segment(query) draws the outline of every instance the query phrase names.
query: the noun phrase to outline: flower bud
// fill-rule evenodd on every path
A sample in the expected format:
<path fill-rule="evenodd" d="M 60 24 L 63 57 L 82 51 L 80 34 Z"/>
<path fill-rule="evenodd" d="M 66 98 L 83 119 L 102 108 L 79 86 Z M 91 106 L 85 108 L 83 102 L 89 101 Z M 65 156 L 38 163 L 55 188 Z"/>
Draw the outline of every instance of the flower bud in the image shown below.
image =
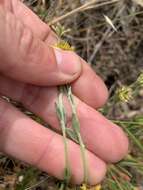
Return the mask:
<path fill-rule="evenodd" d="M 127 86 L 123 86 L 117 91 L 117 95 L 120 101 L 125 102 L 129 102 L 129 99 L 130 101 L 133 97 L 133 95 L 132 88 Z"/>
<path fill-rule="evenodd" d="M 143 72 L 142 72 L 137 79 L 137 83 L 141 86 L 143 87 Z"/>

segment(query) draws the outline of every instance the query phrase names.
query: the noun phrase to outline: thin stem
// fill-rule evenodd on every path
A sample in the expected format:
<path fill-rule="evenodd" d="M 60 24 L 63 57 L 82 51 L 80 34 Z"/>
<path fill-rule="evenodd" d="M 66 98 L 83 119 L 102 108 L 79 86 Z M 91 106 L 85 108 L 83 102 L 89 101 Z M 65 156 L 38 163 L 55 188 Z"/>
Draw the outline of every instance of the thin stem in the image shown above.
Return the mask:
<path fill-rule="evenodd" d="M 67 87 L 68 94 L 68 98 L 72 109 L 72 126 L 74 131 L 77 136 L 79 143 L 81 151 L 82 158 L 83 162 L 84 178 L 84 183 L 87 183 L 88 175 L 87 168 L 86 153 L 85 145 L 84 145 L 80 132 L 80 123 L 78 117 L 77 118 L 76 108 L 73 96 L 71 91 L 71 87 Z"/>
<path fill-rule="evenodd" d="M 63 95 L 62 91 L 59 95 L 58 101 L 56 105 L 57 107 L 57 114 L 60 122 L 61 130 L 62 128 L 63 138 L 64 144 L 65 160 L 65 166 L 66 166 L 64 175 L 65 179 L 64 179 L 67 185 L 69 183 L 70 177 L 71 176 L 70 173 L 70 167 L 68 157 L 68 146 L 67 142 L 66 129 L 66 116 L 64 107 L 63 102 Z"/>
<path fill-rule="evenodd" d="M 142 125 L 143 123 L 143 122 L 130 121 L 116 120 L 111 119 L 111 121 L 115 123 L 128 124 L 133 124 Z"/>
<path fill-rule="evenodd" d="M 110 172 L 110 174 L 114 179 L 116 183 L 120 190 L 124 190 L 122 187 L 120 183 L 114 175 L 112 171 L 110 170 L 109 174 Z"/>
<path fill-rule="evenodd" d="M 48 25 L 52 25 L 57 23 L 62 20 L 68 17 L 73 15 L 74 14 L 82 11 L 86 9 L 92 5 L 97 2 L 100 2 L 97 0 L 93 0 L 89 2 L 88 2 L 81 6 L 67 13 L 66 14 L 56 18 L 50 22 L 49 21 Z M 110 0 L 112 1 L 107 2 L 109 1 L 105 2 L 103 2 L 96 5 L 95 4 L 94 8 L 102 7 L 101 6 L 114 3 L 120 1 L 118 0 Z"/>
<path fill-rule="evenodd" d="M 133 141 L 138 147 L 143 153 L 143 146 L 140 142 L 128 129 L 128 128 L 123 125 L 122 126 L 123 128 L 127 133 Z"/>

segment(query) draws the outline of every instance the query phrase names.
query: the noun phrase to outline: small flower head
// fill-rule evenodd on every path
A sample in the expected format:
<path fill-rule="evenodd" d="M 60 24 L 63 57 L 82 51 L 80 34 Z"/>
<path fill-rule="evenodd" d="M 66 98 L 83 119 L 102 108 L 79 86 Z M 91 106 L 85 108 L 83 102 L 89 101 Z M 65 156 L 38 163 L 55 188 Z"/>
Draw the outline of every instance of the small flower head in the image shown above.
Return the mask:
<path fill-rule="evenodd" d="M 101 190 L 101 185 L 100 184 L 96 186 L 95 189 L 96 190 Z"/>
<path fill-rule="evenodd" d="M 143 87 L 143 72 L 142 72 L 137 79 L 137 83 L 141 86 Z"/>
<path fill-rule="evenodd" d="M 122 86 L 117 92 L 117 97 L 118 97 L 120 101 L 125 102 L 129 102 L 129 100 L 131 100 L 133 96 L 131 95 L 133 95 L 132 88 L 131 88 L 127 86 Z"/>
<path fill-rule="evenodd" d="M 59 48 L 60 49 L 70 51 L 74 51 L 74 47 L 70 46 L 71 45 L 67 42 L 63 40 L 62 40 L 56 44 L 55 47 Z"/>
<path fill-rule="evenodd" d="M 82 184 L 80 187 L 80 190 L 101 190 L 101 185 L 100 184 L 95 186 L 91 187 L 88 188 L 86 184 Z"/>

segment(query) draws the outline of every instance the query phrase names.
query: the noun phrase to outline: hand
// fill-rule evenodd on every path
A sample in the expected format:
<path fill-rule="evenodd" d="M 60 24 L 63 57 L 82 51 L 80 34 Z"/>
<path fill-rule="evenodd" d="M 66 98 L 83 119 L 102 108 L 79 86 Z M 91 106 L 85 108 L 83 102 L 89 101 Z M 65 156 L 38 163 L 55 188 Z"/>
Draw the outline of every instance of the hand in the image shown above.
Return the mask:
<path fill-rule="evenodd" d="M 119 127 L 112 123 L 94 109 L 101 107 L 106 102 L 108 95 L 107 89 L 102 81 L 92 70 L 79 56 L 72 52 L 59 50 L 52 47 L 57 41 L 56 35 L 51 31 L 49 27 L 45 24 L 21 2 L 17 0 L 3 0 L 0 4 L 0 90 L 0 94 L 7 96 L 14 100 L 21 102 L 25 107 L 42 118 L 54 128 L 60 130 L 55 110 L 55 103 L 58 93 L 56 85 L 63 84 L 71 82 L 73 92 L 76 100 L 78 116 L 81 124 L 81 133 L 87 148 L 87 155 L 89 175 L 88 183 L 92 185 L 101 181 L 105 175 L 107 162 L 116 162 L 125 156 L 128 150 L 128 139 Z M 62 180 L 65 166 L 64 155 L 64 146 L 62 136 L 44 127 L 25 115 L 1 98 L 0 101 L 0 150 L 5 153 L 35 166 Z M 74 183 L 79 184 L 83 181 L 83 171 L 79 145 L 68 139 L 69 160 L 72 172 L 72 179 Z M 71 111 L 68 102 L 65 97 L 65 105 L 68 111 L 68 124 L 70 127 L 71 119 Z"/>

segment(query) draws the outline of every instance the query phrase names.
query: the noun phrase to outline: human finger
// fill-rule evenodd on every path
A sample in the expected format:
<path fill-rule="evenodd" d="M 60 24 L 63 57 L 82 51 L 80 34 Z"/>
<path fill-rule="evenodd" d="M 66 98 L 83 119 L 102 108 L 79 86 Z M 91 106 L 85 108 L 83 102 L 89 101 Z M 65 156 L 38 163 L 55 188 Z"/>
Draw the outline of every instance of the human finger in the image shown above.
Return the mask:
<path fill-rule="evenodd" d="M 83 101 L 94 108 L 98 108 L 102 106 L 107 100 L 108 96 L 108 92 L 106 87 L 103 81 L 88 65 L 85 61 L 81 59 L 82 69 L 80 76 L 72 84 L 73 93 Z M 13 4 L 12 3 L 10 7 L 10 1 L 5 0 L 9 6 L 7 4 L 7 9 L 11 11 L 17 18 L 21 18 L 22 22 L 28 27 L 32 30 L 33 33 L 47 44 L 47 46 L 56 44 L 58 40 L 57 36 L 56 35 L 50 28 L 47 24 L 41 21 L 36 14 L 35 14 L 27 7 L 22 3 L 19 1 L 15 0 Z M 71 66 L 72 64 L 72 59 L 69 55 L 69 57 L 66 61 L 68 65 L 71 61 Z"/>
<path fill-rule="evenodd" d="M 87 105 L 76 97 L 75 98 L 77 106 L 77 112 L 79 119 L 81 127 L 81 132 L 82 136 L 87 148 L 95 154 L 104 160 L 108 162 L 114 162 L 118 161 L 126 155 L 128 151 L 128 141 L 126 136 L 123 132 L 120 127 L 114 124 L 103 116 L 98 112 L 94 109 Z M 58 95 L 58 91 L 56 87 L 42 88 L 36 86 L 21 84 L 18 82 L 7 79 L 0 77 L 0 92 L 4 95 L 8 96 L 17 101 L 22 102 L 25 107 L 41 117 L 54 128 L 60 130 L 59 126 L 59 122 L 56 113 L 55 104 L 57 100 Z M 68 127 L 71 127 L 71 117 L 72 119 L 71 109 L 68 101 L 66 97 L 64 97 L 64 104 L 66 109 L 67 117 Z"/>
<path fill-rule="evenodd" d="M 33 34 L 33 31 L 28 27 L 19 19 L 15 15 L 8 11 L 2 6 L 0 6 L 0 73 L 11 78 L 24 82 L 40 85 L 46 85 L 44 86 L 52 85 L 56 85 L 68 83 L 76 79 L 80 75 L 81 69 L 81 62 L 79 57 L 73 52 L 67 51 L 63 51 L 59 49 L 49 46 Z"/>
<path fill-rule="evenodd" d="M 66 168 L 65 161 L 64 143 L 63 142 L 62 136 L 42 126 L 26 116 L 4 100 L 0 99 L 0 151 L 1 151 L 9 155 L 26 162 L 33 165 L 50 174 L 60 179 L 64 179 L 64 169 Z M 68 140 L 68 157 L 72 176 L 71 180 L 76 184 L 80 184 L 83 182 L 83 178 L 84 174 L 83 169 L 80 147 L 76 144 L 70 140 Z M 104 176 L 106 171 L 106 167 L 104 162 L 90 152 L 86 150 L 86 155 L 88 166 L 88 183 L 92 185 L 98 183 L 102 180 Z"/>

